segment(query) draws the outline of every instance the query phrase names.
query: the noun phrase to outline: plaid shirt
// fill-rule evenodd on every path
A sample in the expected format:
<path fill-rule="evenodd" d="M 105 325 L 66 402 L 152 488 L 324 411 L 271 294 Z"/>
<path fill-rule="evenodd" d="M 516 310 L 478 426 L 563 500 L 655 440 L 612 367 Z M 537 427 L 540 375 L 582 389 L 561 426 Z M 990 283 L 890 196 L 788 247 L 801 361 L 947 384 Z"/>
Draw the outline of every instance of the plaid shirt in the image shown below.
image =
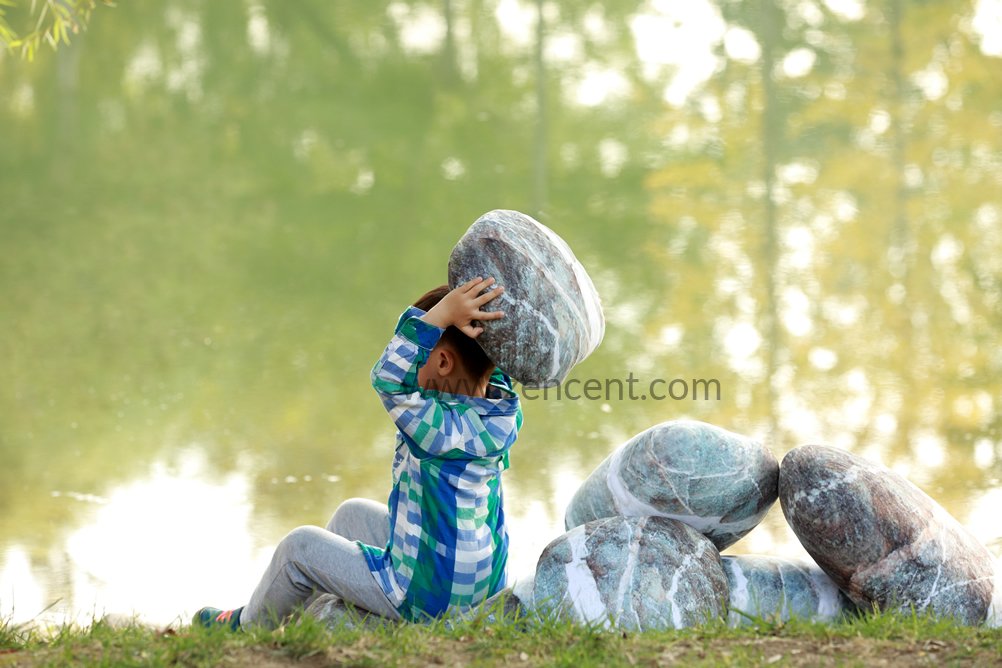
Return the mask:
<path fill-rule="evenodd" d="M 417 374 L 445 330 L 419 319 L 425 312 L 412 306 L 400 317 L 395 334 L 372 371 L 372 383 L 398 429 L 392 473 L 393 487 L 389 497 L 390 537 L 385 548 L 360 544 L 375 578 L 403 618 L 414 621 L 435 617 L 451 610 L 465 610 L 501 590 L 505 585 L 508 539 L 504 520 L 501 474 L 508 466 L 508 452 L 522 423 L 522 413 L 509 378 L 496 369 L 490 380 L 486 399 L 419 388 Z"/>

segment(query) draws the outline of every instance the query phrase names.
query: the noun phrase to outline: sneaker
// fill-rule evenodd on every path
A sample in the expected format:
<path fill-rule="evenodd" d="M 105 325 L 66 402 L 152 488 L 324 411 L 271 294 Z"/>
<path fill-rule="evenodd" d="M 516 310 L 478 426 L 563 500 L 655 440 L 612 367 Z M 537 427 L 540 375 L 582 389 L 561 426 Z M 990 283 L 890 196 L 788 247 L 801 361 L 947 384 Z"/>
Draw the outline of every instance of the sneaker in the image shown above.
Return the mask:
<path fill-rule="evenodd" d="M 223 610 L 216 608 L 208 607 L 204 607 L 195 614 L 192 620 L 192 625 L 202 626 L 206 628 L 224 627 L 232 631 L 236 631 L 240 629 L 240 618 L 243 607 L 238 608 L 231 610 Z"/>

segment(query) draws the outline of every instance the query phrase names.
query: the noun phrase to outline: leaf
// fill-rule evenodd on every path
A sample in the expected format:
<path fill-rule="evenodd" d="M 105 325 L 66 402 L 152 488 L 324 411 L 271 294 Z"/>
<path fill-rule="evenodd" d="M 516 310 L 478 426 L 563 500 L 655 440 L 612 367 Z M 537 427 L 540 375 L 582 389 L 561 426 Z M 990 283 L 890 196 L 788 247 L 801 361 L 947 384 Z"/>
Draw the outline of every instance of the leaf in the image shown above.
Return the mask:
<path fill-rule="evenodd" d="M 68 7 L 60 3 L 50 1 L 49 5 L 52 9 L 54 14 L 61 18 L 67 22 L 72 22 L 73 18 Z"/>

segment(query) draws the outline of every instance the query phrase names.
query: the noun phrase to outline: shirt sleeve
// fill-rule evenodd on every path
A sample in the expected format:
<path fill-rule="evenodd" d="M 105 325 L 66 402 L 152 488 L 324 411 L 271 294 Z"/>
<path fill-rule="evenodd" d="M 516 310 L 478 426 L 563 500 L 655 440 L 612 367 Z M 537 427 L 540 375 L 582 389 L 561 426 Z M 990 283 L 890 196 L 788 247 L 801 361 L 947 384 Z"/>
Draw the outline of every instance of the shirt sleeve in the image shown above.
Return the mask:
<path fill-rule="evenodd" d="M 427 361 L 431 350 L 442 336 L 444 329 L 431 325 L 420 318 L 425 312 L 412 306 L 400 317 L 393 337 L 372 370 L 371 381 L 384 406 L 414 455 L 420 458 L 435 457 L 483 457 L 491 454 L 480 436 L 483 427 L 477 428 L 470 416 L 453 410 L 435 398 L 426 394 L 418 384 L 418 371 Z"/>

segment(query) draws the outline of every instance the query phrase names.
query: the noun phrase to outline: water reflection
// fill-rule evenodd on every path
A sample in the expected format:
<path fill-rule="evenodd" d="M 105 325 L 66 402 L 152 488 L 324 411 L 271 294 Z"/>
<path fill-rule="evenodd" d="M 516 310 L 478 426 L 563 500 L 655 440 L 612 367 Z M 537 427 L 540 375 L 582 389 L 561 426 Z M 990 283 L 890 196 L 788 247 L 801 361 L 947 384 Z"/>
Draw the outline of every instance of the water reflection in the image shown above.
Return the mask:
<path fill-rule="evenodd" d="M 576 372 L 579 378 L 715 378 L 722 384 L 721 401 L 526 401 L 526 422 L 505 484 L 513 537 L 512 574 L 527 573 L 540 549 L 561 527 L 565 501 L 610 449 L 659 421 L 690 416 L 764 439 L 778 456 L 801 442 L 824 442 L 850 449 L 908 475 L 989 543 L 997 539 L 1002 435 L 1002 226 L 1002 121 L 996 0 L 914 3 L 843 0 L 749 3 L 447 3 L 172 2 L 161 6 L 124 5 L 102 12 L 75 46 L 27 65 L 0 57 L 0 232 L 0 512 L 0 604 L 21 618 L 60 600 L 50 613 L 86 616 L 96 607 L 166 622 L 200 604 L 242 602 L 272 544 L 296 524 L 323 524 L 341 499 L 387 495 L 392 428 L 368 384 L 368 372 L 403 305 L 442 280 L 447 251 L 473 218 L 499 205 L 536 213 L 568 241 L 596 280 L 610 321 L 605 342 Z M 800 551 L 777 509 L 735 549 L 788 555 Z M 246 554 L 208 575 L 201 554 L 223 545 Z M 541 6 L 546 31 L 535 32 Z"/>
<path fill-rule="evenodd" d="M 90 510 L 60 544 L 51 545 L 48 567 L 40 570 L 21 545 L 7 546 L 0 568 L 1 615 L 17 623 L 30 620 L 59 624 L 71 619 L 82 624 L 106 614 L 137 618 L 145 622 L 164 625 L 184 620 L 204 603 L 232 606 L 244 603 L 270 558 L 274 544 L 290 527 L 281 527 L 281 517 L 265 515 L 253 496 L 250 471 L 219 471 L 208 465 L 204 448 L 193 445 L 166 461 L 157 461 L 147 475 L 111 490 L 106 498 L 70 492 L 53 492 L 53 496 L 89 504 Z M 511 582 L 533 573 L 536 559 L 548 542 L 563 531 L 563 511 L 583 479 L 569 460 L 550 472 L 553 494 L 547 499 L 509 484 L 507 507 L 512 546 L 508 572 Z M 776 506 L 761 524 L 729 553 L 762 553 L 791 557 L 807 557 Z M 988 543 L 996 555 L 1002 555 L 1002 534 L 998 533 L 997 509 L 1002 502 L 1002 487 L 972 496 L 964 524 L 978 535 L 995 538 Z M 269 482 L 284 485 L 313 482 L 288 476 Z M 326 476 L 326 483 L 338 483 L 337 476 Z"/>
<path fill-rule="evenodd" d="M 45 608 L 42 619 L 60 620 L 67 617 L 83 623 L 106 613 L 137 616 L 148 622 L 166 624 L 212 600 L 237 604 L 245 598 L 270 557 L 269 540 L 274 540 L 274 517 L 263 516 L 254 503 L 247 473 L 239 471 L 221 472 L 209 467 L 204 450 L 192 446 L 167 461 L 157 461 L 147 474 L 110 490 L 106 497 L 54 491 L 53 496 L 90 504 L 87 511 L 79 514 L 79 524 L 50 549 L 50 568 L 40 572 L 20 546 L 8 547 L 0 581 L 8 594 L 4 611 L 18 621 L 33 619 Z"/>
<path fill-rule="evenodd" d="M 0 615 L 18 622 L 29 620 L 42 613 L 45 607 L 45 593 L 32 566 L 29 556 L 20 545 L 10 545 L 5 550 L 0 571 Z"/>

